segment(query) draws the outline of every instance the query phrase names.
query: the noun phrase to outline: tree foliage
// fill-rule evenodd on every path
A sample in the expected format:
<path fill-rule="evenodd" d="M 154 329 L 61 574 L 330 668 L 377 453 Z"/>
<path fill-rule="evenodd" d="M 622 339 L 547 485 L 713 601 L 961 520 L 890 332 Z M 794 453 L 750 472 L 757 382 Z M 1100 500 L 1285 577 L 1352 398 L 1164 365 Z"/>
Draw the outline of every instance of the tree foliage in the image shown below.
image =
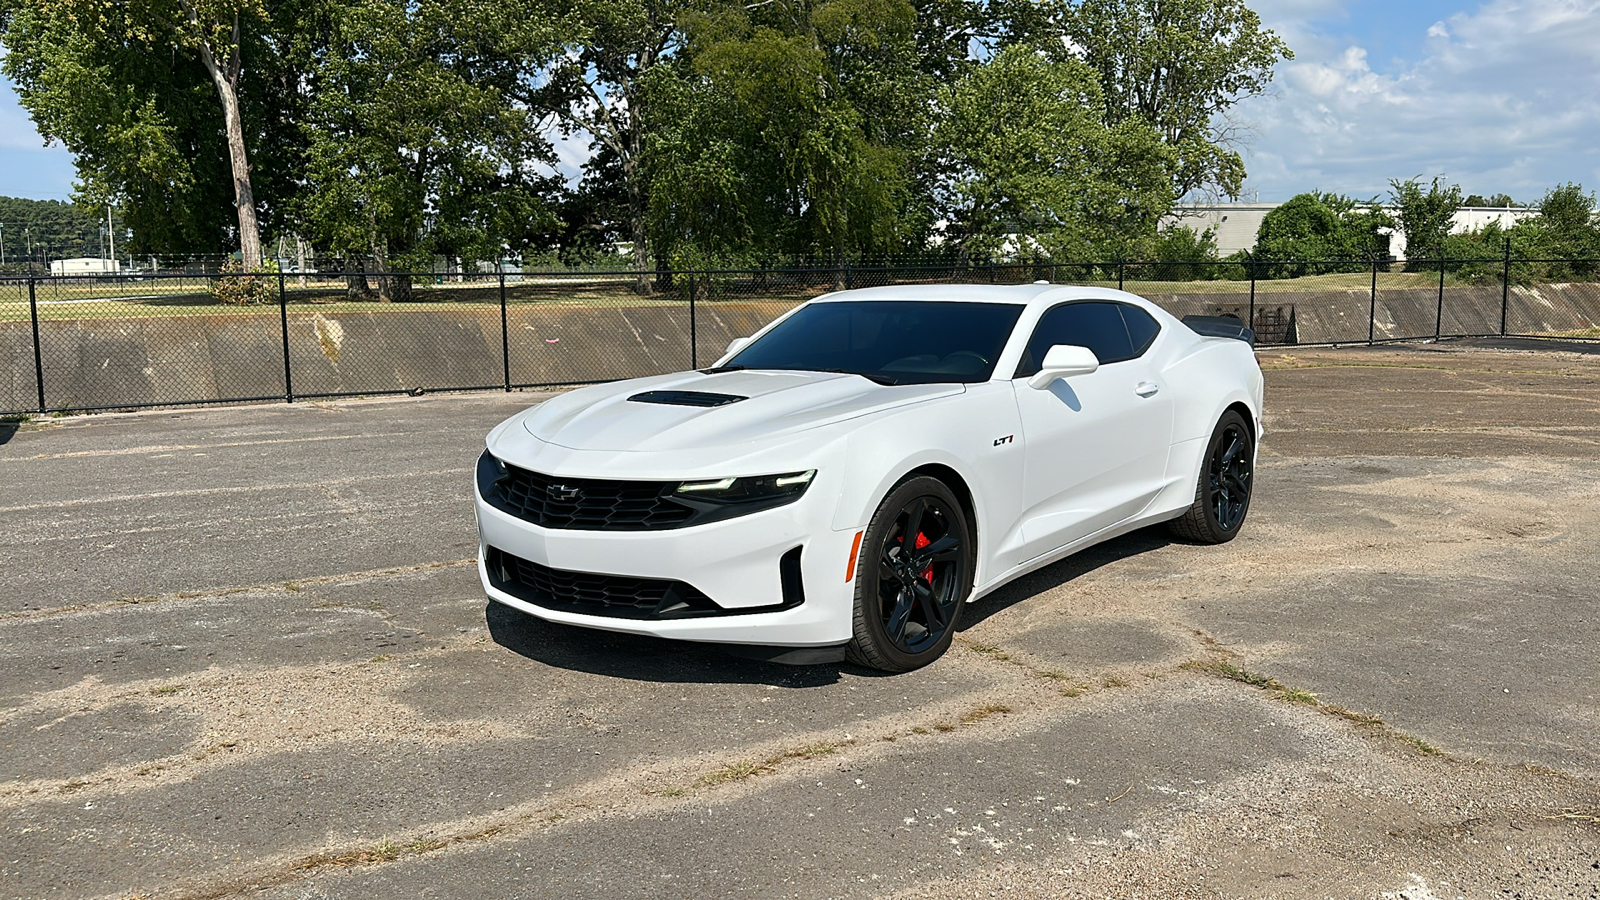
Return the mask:
<path fill-rule="evenodd" d="M 1358 261 L 1363 264 L 1388 255 L 1388 239 L 1384 231 L 1393 225 L 1392 219 L 1373 200 L 1362 202 L 1334 193 L 1309 192 L 1298 195 L 1267 213 L 1258 229 L 1255 253 L 1257 259 L 1274 263 L 1262 273 L 1277 277 L 1290 277 L 1355 267 L 1313 267 L 1307 263 L 1340 260 Z"/>
<path fill-rule="evenodd" d="M 1061 260 L 1103 261 L 1127 253 L 1138 239 L 1154 234 L 1157 221 L 1172 208 L 1168 182 L 1172 154 L 1151 128 L 1137 120 L 1106 127 L 1098 84 L 1087 65 L 1072 59 L 1057 60 L 1024 45 L 1011 46 L 968 74 L 955 89 L 949 112 L 935 139 L 946 156 L 951 175 L 944 188 L 952 236 L 969 255 L 983 257 L 1003 252 Z"/>
<path fill-rule="evenodd" d="M 1391 201 L 1397 228 L 1404 234 L 1406 242 L 1405 257 L 1419 266 L 1430 260 L 1436 261 L 1444 255 L 1445 241 L 1451 230 L 1454 215 L 1462 205 L 1462 195 L 1459 185 L 1445 184 L 1442 177 L 1436 177 L 1425 187 L 1419 178 L 1391 180 Z"/>
<path fill-rule="evenodd" d="M 476 35 L 497 26 L 498 11 L 466 0 L 359 0 L 343 5 L 329 27 L 317 70 L 318 85 L 306 119 L 306 183 L 296 207 L 299 219 L 318 244 L 347 259 L 372 259 L 377 269 L 427 269 L 435 256 L 490 261 L 537 247 L 555 226 L 553 154 L 534 114 L 509 102 L 510 70 L 476 45 Z M 386 299 L 404 299 L 405 286 L 380 280 L 377 292 Z"/>
<path fill-rule="evenodd" d="M 4 248 L 4 257 L 9 266 L 14 268 L 29 258 L 41 259 L 101 255 L 104 230 L 106 222 L 105 209 L 51 200 L 45 201 L 0 197 L 0 242 Z M 120 216 L 114 221 L 114 228 L 125 229 L 125 223 Z"/>
<path fill-rule="evenodd" d="M 1240 100 L 1267 90 L 1277 61 L 1294 58 L 1285 41 L 1262 25 L 1258 15 L 1240 0 L 1057 0 L 1055 20 L 1066 52 L 1084 61 L 1094 72 L 1102 90 L 1104 122 L 1113 128 L 1131 120 L 1150 126 L 1177 157 L 1170 177 L 1174 201 L 1193 191 L 1208 189 L 1234 198 L 1240 192 L 1245 172 L 1242 158 L 1235 146 L 1226 113 Z"/>
<path fill-rule="evenodd" d="M 861 260 L 925 247 L 941 221 L 968 254 L 1000 253 L 1007 234 L 1029 230 L 1035 250 L 1073 256 L 1135 253 L 1156 241 L 1156 223 L 1181 193 L 1204 188 L 1236 192 L 1243 167 L 1228 141 L 1226 112 L 1238 99 L 1263 90 L 1287 49 L 1240 0 L 504 0 L 0 0 L 0 34 L 10 52 L 3 63 L 42 132 L 75 154 L 84 201 L 118 205 L 136 234 L 135 251 L 220 253 L 250 243 L 252 207 L 264 233 L 311 239 L 322 252 L 379 269 L 556 252 L 572 261 L 627 245 L 644 290 L 651 262 L 701 265 L 789 259 Z M 554 143 L 589 148 L 575 184 L 560 175 Z M 379 279 L 379 296 L 404 291 Z"/>

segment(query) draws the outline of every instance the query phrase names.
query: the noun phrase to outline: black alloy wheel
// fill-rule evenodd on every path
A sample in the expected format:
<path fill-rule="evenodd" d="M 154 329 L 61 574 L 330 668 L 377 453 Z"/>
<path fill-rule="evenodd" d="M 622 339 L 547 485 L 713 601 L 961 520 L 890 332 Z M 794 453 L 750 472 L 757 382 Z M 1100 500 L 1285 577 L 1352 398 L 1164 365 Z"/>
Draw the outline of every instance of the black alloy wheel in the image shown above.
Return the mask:
<path fill-rule="evenodd" d="M 1253 469 L 1255 454 L 1254 437 L 1246 421 L 1238 412 L 1230 410 L 1221 417 L 1208 444 L 1204 463 L 1199 476 L 1194 503 L 1183 515 L 1171 522 L 1171 529 L 1178 537 L 1199 543 L 1213 544 L 1227 542 L 1237 535 L 1247 515 L 1253 487 Z"/>
<path fill-rule="evenodd" d="M 923 476 L 903 481 L 884 499 L 866 532 L 857 562 L 854 634 L 848 652 L 852 661 L 886 671 L 901 672 L 921 667 L 941 656 L 952 642 L 961 609 L 972 588 L 974 549 L 966 514 L 954 494 L 939 480 Z"/>

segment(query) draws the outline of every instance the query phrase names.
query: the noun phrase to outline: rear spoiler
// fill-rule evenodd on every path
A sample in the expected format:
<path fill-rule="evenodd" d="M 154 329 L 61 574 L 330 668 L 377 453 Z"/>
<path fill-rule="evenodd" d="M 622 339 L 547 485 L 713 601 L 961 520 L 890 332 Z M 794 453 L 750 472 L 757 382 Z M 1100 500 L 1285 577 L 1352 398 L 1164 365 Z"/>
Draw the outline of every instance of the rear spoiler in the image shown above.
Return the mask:
<path fill-rule="evenodd" d="M 1182 317 L 1182 322 L 1192 330 L 1201 335 L 1236 339 L 1244 341 L 1254 348 L 1256 337 L 1255 332 L 1250 328 L 1245 326 L 1241 319 L 1233 316 L 1208 316 L 1191 315 Z"/>

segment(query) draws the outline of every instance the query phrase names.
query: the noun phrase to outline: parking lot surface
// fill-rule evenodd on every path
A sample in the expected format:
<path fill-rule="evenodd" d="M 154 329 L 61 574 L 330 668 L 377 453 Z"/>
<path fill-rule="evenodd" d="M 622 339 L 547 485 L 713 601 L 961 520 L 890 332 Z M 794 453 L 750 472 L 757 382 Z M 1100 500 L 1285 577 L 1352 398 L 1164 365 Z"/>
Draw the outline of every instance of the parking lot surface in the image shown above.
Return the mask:
<path fill-rule="evenodd" d="M 542 898 L 717 897 L 1600 897 L 1600 469 L 1600 357 L 1557 347 L 1462 343 L 1382 348 L 1263 349 L 1269 409 L 1252 515 L 1239 540 L 1213 548 L 1170 542 L 1159 529 L 1132 534 L 1029 576 L 970 607 L 952 652 L 927 669 L 890 678 L 846 665 L 789 668 L 733 658 L 714 649 L 551 626 L 486 603 L 476 580 L 469 472 L 487 429 L 540 394 L 481 394 L 74 417 L 0 426 L 0 559 L 0 897 Z"/>

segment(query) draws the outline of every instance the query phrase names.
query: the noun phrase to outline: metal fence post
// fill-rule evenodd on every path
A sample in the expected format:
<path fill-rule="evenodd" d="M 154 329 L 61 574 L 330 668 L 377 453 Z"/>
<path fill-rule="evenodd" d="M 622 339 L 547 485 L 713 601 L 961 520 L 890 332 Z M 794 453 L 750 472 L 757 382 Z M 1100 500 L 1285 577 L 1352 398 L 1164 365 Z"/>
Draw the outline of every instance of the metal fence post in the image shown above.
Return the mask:
<path fill-rule="evenodd" d="M 1378 259 L 1375 254 L 1372 259 L 1371 270 L 1371 280 L 1369 310 L 1369 331 L 1368 342 L 1369 346 L 1375 343 L 1375 327 L 1378 269 Z"/>
<path fill-rule="evenodd" d="M 286 292 L 285 275 L 282 271 L 278 272 L 280 309 L 280 319 L 284 372 L 284 390 L 286 403 L 292 403 L 293 399 L 289 341 L 286 307 Z"/>
<path fill-rule="evenodd" d="M 1507 335 L 1507 325 L 1511 255 L 1511 239 L 1508 234 L 1505 239 L 1502 287 L 1502 305 L 1500 321 L 1500 336 Z"/>
<path fill-rule="evenodd" d="M 1439 263 L 1439 276 L 1438 299 L 1436 317 L 1436 326 L 1434 340 L 1438 342 L 1442 333 L 1442 316 L 1446 262 L 1442 253 Z"/>
<path fill-rule="evenodd" d="M 1123 290 L 1125 281 L 1125 262 L 1119 257 L 1117 264 L 1118 270 L 1118 290 Z"/>
<path fill-rule="evenodd" d="M 697 290 L 697 283 L 695 275 L 691 272 L 689 276 L 689 323 L 691 358 L 691 369 L 698 369 L 697 352 L 696 298 Z"/>
<path fill-rule="evenodd" d="M 42 372 L 42 360 L 40 334 L 36 293 L 36 280 L 30 276 L 28 280 L 29 303 L 32 322 L 33 349 L 36 375 L 37 400 L 40 413 L 46 412 L 45 390 Z"/>
<path fill-rule="evenodd" d="M 512 389 L 509 365 L 509 340 L 506 280 L 504 271 L 501 267 L 498 275 L 499 287 L 500 313 L 502 329 L 502 347 L 503 381 L 505 392 L 509 393 Z"/>
<path fill-rule="evenodd" d="M 1249 289 L 1249 319 L 1248 326 L 1252 329 L 1257 328 L 1255 323 L 1256 317 L 1255 311 L 1256 303 L 1256 281 L 1257 275 L 1254 254 L 1246 255 L 1250 284 Z"/>

